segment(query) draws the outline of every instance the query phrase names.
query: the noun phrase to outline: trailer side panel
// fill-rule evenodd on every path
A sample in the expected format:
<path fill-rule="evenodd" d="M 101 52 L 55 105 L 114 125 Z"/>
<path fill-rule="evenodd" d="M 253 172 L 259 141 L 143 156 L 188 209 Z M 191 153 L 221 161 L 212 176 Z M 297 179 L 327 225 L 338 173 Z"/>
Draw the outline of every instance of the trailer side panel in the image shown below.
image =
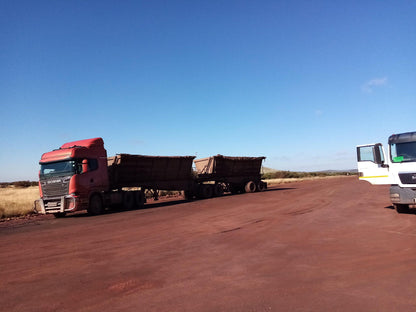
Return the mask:
<path fill-rule="evenodd" d="M 253 176 L 260 176 L 261 172 L 261 168 L 262 162 L 266 157 L 232 157 L 220 155 L 210 157 L 201 159 L 194 160 L 197 172 L 200 177 L 207 176 L 230 177 Z"/>
<path fill-rule="evenodd" d="M 150 156 L 140 155 L 121 154 L 108 158 L 108 165 L 110 181 L 113 188 L 141 186 L 141 187 L 163 189 L 184 189 L 184 187 L 193 181 L 192 170 L 192 162 L 195 156 Z"/>

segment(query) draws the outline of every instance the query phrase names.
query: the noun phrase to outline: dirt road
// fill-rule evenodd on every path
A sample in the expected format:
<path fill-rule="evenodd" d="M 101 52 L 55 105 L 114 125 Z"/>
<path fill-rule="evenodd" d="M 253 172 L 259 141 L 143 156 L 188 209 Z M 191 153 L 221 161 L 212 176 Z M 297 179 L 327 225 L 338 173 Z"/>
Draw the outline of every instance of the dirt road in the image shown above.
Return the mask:
<path fill-rule="evenodd" d="M 416 214 L 397 214 L 390 206 L 387 187 L 376 187 L 364 182 L 358 182 L 356 177 L 291 183 L 274 187 L 263 193 L 244 194 L 191 202 L 179 201 L 150 205 L 148 209 L 115 213 L 92 217 L 81 214 L 61 219 L 51 217 L 35 218 L 28 221 L 0 224 L 0 310 L 8 311 L 332 311 L 414 311 L 416 307 Z"/>

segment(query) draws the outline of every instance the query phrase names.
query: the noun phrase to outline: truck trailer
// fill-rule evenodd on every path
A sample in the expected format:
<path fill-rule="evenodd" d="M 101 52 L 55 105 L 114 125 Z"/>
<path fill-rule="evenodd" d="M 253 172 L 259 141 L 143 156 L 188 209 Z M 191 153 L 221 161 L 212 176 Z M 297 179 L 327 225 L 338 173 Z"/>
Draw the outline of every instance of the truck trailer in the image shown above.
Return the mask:
<path fill-rule="evenodd" d="M 43 154 L 40 161 L 39 184 L 40 198 L 35 201 L 34 208 L 35 212 L 45 214 L 53 214 L 57 217 L 65 217 L 66 213 L 84 210 L 93 215 L 101 214 L 108 207 L 122 207 L 126 209 L 141 208 L 146 201 L 146 194 L 150 194 L 154 199 L 158 199 L 159 191 L 164 190 L 183 191 L 186 199 L 209 198 L 215 196 L 221 196 L 226 192 L 237 193 L 261 191 L 267 188 L 267 184 L 261 180 L 261 166 L 265 157 L 230 157 L 221 155 L 195 160 L 195 156 L 155 156 L 119 154 L 108 158 L 102 137 L 64 143 L 60 148 Z M 196 172 L 192 169 L 195 162 Z"/>
<path fill-rule="evenodd" d="M 408 133 L 395 134 L 391 135 L 388 140 L 387 155 L 381 143 L 366 144 L 357 146 L 357 159 L 358 163 L 359 179 L 375 185 L 390 185 L 390 199 L 397 212 L 401 213 L 406 212 L 411 208 L 416 208 L 416 132 L 406 132 Z"/>

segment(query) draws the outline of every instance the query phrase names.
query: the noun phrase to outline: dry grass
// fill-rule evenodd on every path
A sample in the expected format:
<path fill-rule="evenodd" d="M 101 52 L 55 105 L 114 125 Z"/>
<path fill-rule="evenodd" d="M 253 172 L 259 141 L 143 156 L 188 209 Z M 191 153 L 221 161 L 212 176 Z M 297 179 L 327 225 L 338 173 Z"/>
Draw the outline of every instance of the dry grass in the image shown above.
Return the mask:
<path fill-rule="evenodd" d="M 312 177 L 294 178 L 290 178 L 270 179 L 266 179 L 263 181 L 267 182 L 268 185 L 273 185 L 284 184 L 294 182 L 304 181 L 308 180 L 312 180 L 327 179 L 343 177 L 348 177 L 346 176 L 342 176 L 336 175 L 338 176 L 330 176 L 316 177 Z"/>
<path fill-rule="evenodd" d="M 33 211 L 33 203 L 39 196 L 39 190 L 37 186 L 33 186 L 25 188 L 18 188 L 11 186 L 4 188 L 0 188 L 0 218 L 6 218 L 25 215 Z"/>

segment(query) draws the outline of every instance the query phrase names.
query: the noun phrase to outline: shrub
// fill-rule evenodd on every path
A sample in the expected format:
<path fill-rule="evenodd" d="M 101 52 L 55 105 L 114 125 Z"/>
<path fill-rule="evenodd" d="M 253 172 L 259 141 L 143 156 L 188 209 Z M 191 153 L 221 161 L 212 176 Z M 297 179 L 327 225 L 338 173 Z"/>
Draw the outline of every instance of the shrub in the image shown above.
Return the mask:
<path fill-rule="evenodd" d="M 312 172 L 304 172 L 282 171 L 275 171 L 273 172 L 268 172 L 263 174 L 262 177 L 264 179 L 279 179 L 298 178 L 319 177 L 333 176 L 344 175 L 352 175 L 357 173 L 351 172 L 342 172 L 334 171 Z"/>
<path fill-rule="evenodd" d="M 26 188 L 33 185 L 32 184 L 30 181 L 17 181 L 12 183 L 13 186 L 22 188 Z"/>

